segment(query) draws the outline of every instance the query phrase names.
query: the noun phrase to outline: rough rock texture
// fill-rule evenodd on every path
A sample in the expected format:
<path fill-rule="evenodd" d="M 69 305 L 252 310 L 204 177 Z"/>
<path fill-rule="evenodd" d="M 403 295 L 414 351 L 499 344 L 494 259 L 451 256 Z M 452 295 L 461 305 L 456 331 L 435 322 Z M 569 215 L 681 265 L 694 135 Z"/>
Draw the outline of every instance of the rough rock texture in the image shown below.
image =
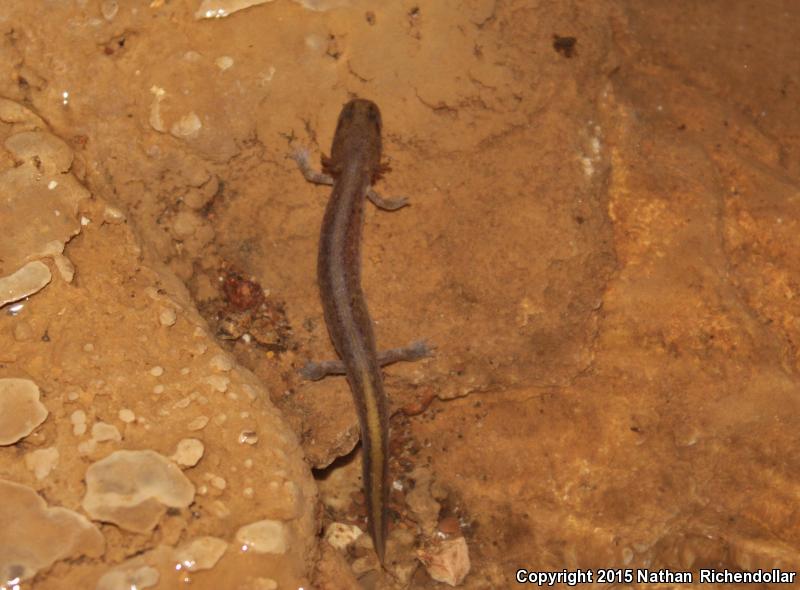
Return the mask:
<path fill-rule="evenodd" d="M 293 528 L 288 554 L 227 551 L 215 567 L 192 575 L 200 583 L 222 574 L 255 588 L 284 587 L 286 580 L 239 566 L 295 560 L 296 540 L 311 543 L 313 489 L 299 461 L 300 449 L 263 398 L 262 382 L 290 422 L 309 461 L 320 468 L 325 521 L 366 528 L 357 461 L 336 460 L 354 447 L 359 434 L 345 379 L 303 383 L 295 372 L 307 359 L 333 356 L 314 283 L 318 229 L 328 190 L 305 183 L 287 156 L 296 146 L 327 153 L 340 106 L 353 94 L 373 99 L 382 107 L 387 171 L 378 187 L 383 194 L 408 196 L 412 206 L 391 214 L 366 207 L 362 278 L 382 348 L 426 337 L 437 346 L 436 358 L 386 369 L 389 398 L 406 415 L 392 420 L 393 489 L 389 576 L 380 573 L 364 534 L 335 554 L 323 547 L 316 588 L 351 587 L 353 575 L 367 588 L 434 588 L 415 556 L 433 538 L 465 539 L 471 567 L 464 588 L 508 588 L 516 568 L 799 568 L 800 532 L 796 502 L 800 481 L 799 235 L 800 147 L 799 10 L 792 0 L 643 1 L 449 0 L 408 3 L 353 1 L 331 11 L 310 11 L 291 1 L 259 4 L 222 18 L 195 19 L 202 2 L 77 2 L 7 3 L 0 10 L 0 58 L 10 75 L 0 78 L 0 100 L 5 178 L 40 205 L 66 193 L 61 216 L 39 216 L 45 241 L 28 231 L 5 276 L 29 260 L 53 260 L 60 272 L 14 316 L 0 315 L 2 376 L 34 378 L 52 416 L 20 445 L 25 452 L 71 441 L 44 480 L 2 448 L 0 466 L 9 477 L 47 491 L 52 504 L 78 509 L 86 466 L 116 450 L 150 448 L 171 458 L 184 438 L 203 442 L 202 458 L 184 472 L 198 490 L 196 505 L 165 516 L 154 534 L 142 540 L 104 524 L 106 559 L 143 584 L 174 558 L 174 547 L 209 534 L 230 543 L 242 526 L 278 520 Z M 75 215 L 79 183 L 55 176 L 70 162 L 75 176 L 114 206 L 91 202 Z M 101 566 L 51 567 L 50 576 L 98 576 Z M 40 172 L 28 142 L 47 127 L 54 132 L 36 154 L 49 162 Z M 192 300 L 162 264 L 182 280 L 221 344 L 200 328 Z M 97 421 L 117 426 L 121 441 L 89 437 Z M 0 233 L 0 252 L 21 242 Z M 64 242 L 75 276 L 57 253 Z M 17 227 L 31 227 L 7 208 Z"/>
<path fill-rule="evenodd" d="M 26 434 L 24 441 L 0 449 L 0 473 L 9 480 L 31 486 L 30 495 L 41 503 L 34 490 L 47 497 L 50 508 L 41 514 L 73 514 L 96 534 L 95 544 L 85 551 L 71 543 L 74 534 L 59 533 L 65 545 L 52 543 L 44 536 L 47 526 L 21 524 L 0 529 L 0 546 L 17 550 L 10 562 L 3 557 L 3 584 L 18 575 L 35 578 L 35 588 L 118 588 L 134 582 L 144 588 L 160 580 L 163 587 L 171 587 L 190 574 L 174 567 L 192 558 L 171 548 L 213 535 L 221 542 L 232 541 L 238 528 L 260 519 L 274 519 L 286 531 L 282 554 L 265 559 L 236 550 L 201 557 L 208 568 L 190 568 L 193 587 L 217 588 L 221 579 L 243 581 L 254 571 L 286 586 L 302 585 L 313 563 L 315 489 L 297 443 L 253 374 L 233 363 L 219 363 L 220 351 L 175 277 L 142 263 L 140 242 L 121 217 L 97 195 L 60 211 L 63 231 L 38 222 L 53 217 L 53 203 L 34 175 L 20 176 L 21 164 L 10 182 L 8 171 L 0 172 L 0 195 L 30 195 L 20 217 L 12 217 L 16 227 L 33 227 L 19 242 L 3 241 L 3 260 L 27 260 L 27 253 L 13 251 L 14 246 L 42 255 L 31 235 L 68 240 L 82 227 L 80 239 L 72 239 L 65 250 L 76 269 L 76 282 L 58 277 L 12 314 L 0 314 L 0 335 L 3 444 L 10 445 Z M 7 125 L 8 141 L 18 158 L 39 154 L 33 166 L 42 165 L 44 173 L 58 173 L 60 185 L 80 185 L 68 168 L 73 157 L 48 132 L 26 133 L 20 140 Z M 202 453 L 184 473 L 166 459 L 189 434 L 202 442 Z M 130 556 L 163 546 L 166 558 L 112 574 L 110 569 Z M 3 508 L 16 518 L 30 502 L 22 496 L 3 492 Z M 87 489 L 83 507 L 97 520 L 118 522 L 122 528 L 104 524 L 97 531 L 77 511 Z M 240 431 L 252 432 L 258 442 L 252 445 L 238 440 Z M 172 310 L 175 321 L 163 323 L 164 310 Z M 58 560 L 82 555 L 88 558 L 68 564 Z M 19 399 L 19 385 L 27 384 L 27 398 Z M 139 457 L 159 459 L 155 462 L 133 460 Z M 45 162 L 61 162 L 51 171 Z M 23 564 L 21 555 L 37 555 Z M 165 473 L 178 481 L 164 483 Z M 60 254 L 64 244 L 47 254 Z M 90 195 L 82 187 L 73 194 Z M 36 553 L 47 546 L 53 553 Z M 6 378 L 24 374 L 31 379 Z"/>

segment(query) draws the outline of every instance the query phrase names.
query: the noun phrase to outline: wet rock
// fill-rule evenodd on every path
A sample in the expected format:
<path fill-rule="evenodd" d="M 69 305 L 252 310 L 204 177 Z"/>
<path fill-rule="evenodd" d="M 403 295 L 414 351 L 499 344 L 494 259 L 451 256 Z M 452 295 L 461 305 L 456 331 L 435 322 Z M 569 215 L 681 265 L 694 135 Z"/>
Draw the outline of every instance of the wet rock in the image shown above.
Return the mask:
<path fill-rule="evenodd" d="M 214 18 L 221 18 L 243 9 L 273 1 L 271 0 L 203 0 L 195 15 L 195 19 Z"/>
<path fill-rule="evenodd" d="M 236 534 L 236 540 L 242 545 L 244 550 L 251 550 L 257 553 L 263 553 L 282 554 L 286 552 L 288 544 L 286 525 L 282 522 L 273 520 L 261 520 L 244 526 L 239 529 Z"/>
<path fill-rule="evenodd" d="M 7 378 L 0 380 L 0 445 L 11 445 L 28 435 L 47 418 L 48 412 L 44 405 L 39 401 L 39 387 L 32 381 L 27 379 Z"/>
<path fill-rule="evenodd" d="M 138 567 L 126 569 L 122 568 L 112 570 L 106 573 L 101 577 L 96 586 L 96 590 L 120 590 L 143 589 L 155 586 L 158 582 L 160 577 L 159 571 L 149 565 L 144 565 Z"/>
<path fill-rule="evenodd" d="M 77 217 L 77 204 L 90 194 L 71 174 L 66 174 L 72 166 L 73 152 L 63 140 L 46 131 L 40 119 L 20 106 L 16 107 L 3 100 L 0 106 L 0 119 L 6 116 L 13 120 L 28 120 L 33 122 L 28 128 L 8 137 L 3 145 L 19 164 L 0 173 L 0 190 L 6 196 L 0 203 L 0 218 L 17 220 L 0 235 L 0 274 L 8 274 L 16 270 L 26 262 L 45 256 L 56 256 L 62 253 L 64 244 L 81 230 Z M 61 265 L 68 275 L 68 265 L 62 260 Z"/>
<path fill-rule="evenodd" d="M 113 523 L 127 530 L 143 533 L 151 531 L 157 524 L 168 508 L 184 508 L 193 503 L 195 488 L 175 464 L 153 450 L 138 451 L 117 451 L 90 466 L 86 473 L 87 490 L 82 503 L 83 508 L 93 519 Z"/>
<path fill-rule="evenodd" d="M 57 561 L 84 556 L 95 557 L 102 555 L 105 545 L 103 537 L 94 525 L 80 514 L 61 507 L 48 507 L 45 501 L 29 487 L 5 480 L 0 480 L 0 520 L 3 524 L 0 534 L 0 587 L 15 579 L 26 580 L 32 578 L 39 571 L 47 568 Z"/>
<path fill-rule="evenodd" d="M 19 300 L 36 293 L 47 285 L 51 279 L 51 274 L 49 268 L 43 263 L 39 261 L 34 261 L 27 264 L 12 274 L 4 277 L 0 278 L 0 306 Z"/>
<path fill-rule="evenodd" d="M 228 547 L 228 543 L 221 539 L 210 536 L 200 537 L 182 545 L 175 550 L 175 554 L 178 564 L 175 569 L 179 568 L 189 571 L 194 571 L 211 569 L 219 560 L 226 551 Z"/>

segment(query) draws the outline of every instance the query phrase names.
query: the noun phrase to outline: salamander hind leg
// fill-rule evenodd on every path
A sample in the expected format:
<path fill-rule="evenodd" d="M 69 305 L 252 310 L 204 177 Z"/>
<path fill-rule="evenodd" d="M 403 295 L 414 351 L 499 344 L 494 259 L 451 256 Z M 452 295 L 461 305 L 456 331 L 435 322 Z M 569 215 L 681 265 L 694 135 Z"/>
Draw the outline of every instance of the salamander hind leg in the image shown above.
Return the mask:
<path fill-rule="evenodd" d="M 381 367 L 398 362 L 410 362 L 433 356 L 436 347 L 423 340 L 413 342 L 407 346 L 381 351 L 377 355 L 377 361 Z M 300 370 L 300 374 L 304 379 L 315 381 L 320 380 L 329 375 L 342 375 L 346 373 L 344 363 L 338 359 L 316 362 L 309 362 Z"/>

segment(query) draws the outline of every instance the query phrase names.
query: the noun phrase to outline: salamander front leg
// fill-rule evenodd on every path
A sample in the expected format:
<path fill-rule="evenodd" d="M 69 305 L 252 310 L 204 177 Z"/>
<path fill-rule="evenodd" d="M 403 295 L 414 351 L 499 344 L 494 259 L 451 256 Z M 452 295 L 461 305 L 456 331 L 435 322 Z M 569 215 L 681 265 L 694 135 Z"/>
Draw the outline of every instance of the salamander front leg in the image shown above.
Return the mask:
<path fill-rule="evenodd" d="M 394 211 L 408 205 L 408 199 L 405 197 L 401 197 L 390 199 L 385 198 L 381 196 L 371 187 L 367 191 L 366 196 L 374 205 L 381 209 L 388 211 Z"/>
<path fill-rule="evenodd" d="M 310 162 L 310 156 L 308 150 L 300 148 L 294 151 L 291 155 L 306 180 L 312 183 L 316 184 L 333 185 L 334 181 L 332 176 L 323 172 L 318 171 L 314 169 Z"/>
<path fill-rule="evenodd" d="M 377 360 L 381 367 L 401 361 L 409 362 L 419 360 L 433 355 L 434 347 L 423 341 L 417 341 L 408 346 L 386 350 L 378 353 Z M 329 375 L 344 375 L 346 371 L 343 363 L 338 359 L 318 362 L 308 362 L 300 371 L 301 376 L 308 380 L 317 381 Z"/>

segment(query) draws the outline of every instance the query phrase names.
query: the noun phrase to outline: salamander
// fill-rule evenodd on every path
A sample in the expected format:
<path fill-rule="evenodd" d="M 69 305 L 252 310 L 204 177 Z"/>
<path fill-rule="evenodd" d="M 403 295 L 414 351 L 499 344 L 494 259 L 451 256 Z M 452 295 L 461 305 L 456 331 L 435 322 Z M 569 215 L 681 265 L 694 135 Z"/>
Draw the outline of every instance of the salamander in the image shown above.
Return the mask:
<path fill-rule="evenodd" d="M 360 253 L 365 197 L 382 209 L 395 210 L 407 205 L 406 199 L 383 199 L 370 187 L 384 169 L 381 163 L 381 114 L 376 104 L 366 99 L 354 99 L 345 104 L 339 116 L 329 159 L 323 157 L 323 174 L 315 172 L 310 168 L 305 152 L 295 153 L 295 159 L 307 180 L 317 183 L 332 184 L 333 188 L 322 221 L 317 262 L 317 278 L 325 320 L 331 340 L 341 360 L 307 364 L 302 373 L 306 378 L 319 379 L 328 374 L 345 373 L 351 389 L 359 421 L 363 451 L 363 478 L 368 516 L 369 531 L 379 560 L 384 563 L 387 528 L 389 489 L 388 457 L 389 449 L 389 412 L 380 366 L 401 360 L 415 360 L 431 353 L 424 341 L 378 354 L 371 320 L 361 286 Z"/>

